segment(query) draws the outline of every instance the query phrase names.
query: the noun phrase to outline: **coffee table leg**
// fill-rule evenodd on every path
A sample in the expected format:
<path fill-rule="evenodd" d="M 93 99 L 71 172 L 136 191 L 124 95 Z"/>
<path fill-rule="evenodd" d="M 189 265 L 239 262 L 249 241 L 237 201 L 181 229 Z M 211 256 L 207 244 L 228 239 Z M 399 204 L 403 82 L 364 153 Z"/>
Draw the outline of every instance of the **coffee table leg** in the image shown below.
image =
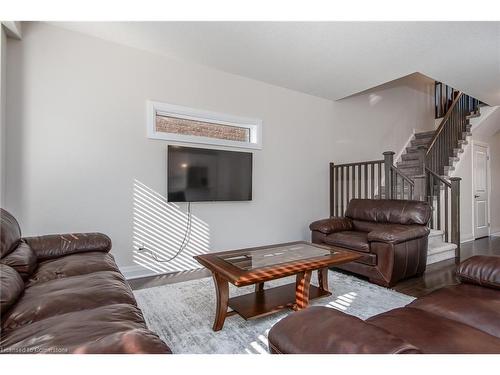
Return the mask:
<path fill-rule="evenodd" d="M 296 279 L 296 293 L 295 310 L 299 310 L 303 309 L 307 307 L 309 303 L 309 293 L 311 277 L 312 271 L 306 271 L 297 274 Z"/>
<path fill-rule="evenodd" d="M 328 268 L 321 268 L 323 269 L 318 269 L 318 280 L 319 288 L 324 291 L 328 292 L 329 291 L 328 282 Z"/>
<path fill-rule="evenodd" d="M 264 289 L 264 283 L 262 282 L 263 283 L 259 283 L 255 284 L 255 292 L 263 291 Z"/>
<path fill-rule="evenodd" d="M 224 279 L 217 274 L 213 272 L 213 279 L 215 284 L 217 300 L 216 303 L 216 311 L 214 323 L 213 328 L 214 331 L 218 331 L 222 329 L 227 314 L 228 304 L 229 290 L 228 285 L 228 281 Z"/>

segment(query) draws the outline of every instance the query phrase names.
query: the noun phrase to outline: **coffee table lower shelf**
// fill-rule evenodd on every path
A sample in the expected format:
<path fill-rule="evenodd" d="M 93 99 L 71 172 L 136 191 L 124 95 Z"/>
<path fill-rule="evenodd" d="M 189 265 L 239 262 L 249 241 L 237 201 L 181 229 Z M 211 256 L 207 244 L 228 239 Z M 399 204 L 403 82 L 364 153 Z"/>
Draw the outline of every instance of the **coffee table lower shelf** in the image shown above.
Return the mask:
<path fill-rule="evenodd" d="M 240 296 L 229 298 L 228 302 L 228 306 L 246 320 L 252 319 L 268 315 L 286 308 L 293 308 L 295 304 L 296 294 L 296 285 L 292 283 L 281 286 L 270 288 Z M 309 291 L 309 300 L 330 296 L 330 292 L 310 284 Z"/>

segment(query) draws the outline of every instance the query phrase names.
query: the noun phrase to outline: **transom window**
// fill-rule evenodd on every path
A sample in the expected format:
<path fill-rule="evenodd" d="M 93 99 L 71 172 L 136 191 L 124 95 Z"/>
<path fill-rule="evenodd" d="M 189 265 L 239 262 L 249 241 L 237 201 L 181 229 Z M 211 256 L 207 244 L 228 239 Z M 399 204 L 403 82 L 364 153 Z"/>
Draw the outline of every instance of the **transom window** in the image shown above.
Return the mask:
<path fill-rule="evenodd" d="M 154 102 L 149 101 L 148 104 L 148 135 L 150 138 L 174 141 L 179 142 L 196 143 L 218 145 L 248 148 L 262 148 L 261 133 L 261 120 L 247 118 L 201 110 L 164 103 Z"/>

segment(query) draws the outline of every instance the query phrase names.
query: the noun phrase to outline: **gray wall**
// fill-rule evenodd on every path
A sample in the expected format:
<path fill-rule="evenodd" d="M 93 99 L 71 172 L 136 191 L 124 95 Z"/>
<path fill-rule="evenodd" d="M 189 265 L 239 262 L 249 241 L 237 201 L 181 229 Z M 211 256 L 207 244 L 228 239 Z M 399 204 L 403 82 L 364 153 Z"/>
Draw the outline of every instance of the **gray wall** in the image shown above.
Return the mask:
<path fill-rule="evenodd" d="M 26 235 L 72 231 L 103 231 L 113 239 L 113 252 L 119 265 L 127 272 L 136 265 L 155 272 L 190 269 L 198 266 L 192 261 L 191 254 L 309 238 L 308 223 L 328 215 L 328 163 L 380 159 L 384 150 L 400 151 L 414 128 L 425 130 L 433 128 L 432 82 L 416 75 L 340 101 L 334 102 L 193 64 L 134 49 L 40 23 L 30 23 L 25 26 L 22 41 L 8 40 L 8 106 L 6 207 L 17 216 Z M 156 248 L 166 256 L 173 254 L 182 240 L 185 223 L 185 205 L 178 206 L 165 203 L 166 177 L 166 142 L 146 138 L 146 103 L 148 99 L 241 116 L 263 119 L 263 149 L 254 153 L 253 202 L 193 204 L 193 238 L 184 255 L 169 264 L 158 264 L 141 254 L 134 254 L 134 247 L 143 244 Z"/>

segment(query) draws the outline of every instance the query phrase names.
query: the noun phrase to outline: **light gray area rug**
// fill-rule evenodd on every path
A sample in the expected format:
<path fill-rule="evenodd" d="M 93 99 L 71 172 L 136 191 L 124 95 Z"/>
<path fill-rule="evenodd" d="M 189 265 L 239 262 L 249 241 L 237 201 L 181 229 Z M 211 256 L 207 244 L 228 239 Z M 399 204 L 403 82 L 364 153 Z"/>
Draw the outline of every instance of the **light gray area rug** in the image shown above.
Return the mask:
<path fill-rule="evenodd" d="M 238 315 L 227 317 L 223 329 L 217 332 L 212 331 L 212 327 L 215 311 L 215 289 L 211 277 L 196 280 L 133 291 L 150 329 L 158 334 L 170 347 L 174 353 L 183 354 L 239 353 L 260 354 L 268 353 L 267 336 L 269 330 L 278 321 L 291 313 L 291 310 L 285 310 L 266 317 L 246 321 Z M 414 298 L 370 283 L 352 276 L 329 270 L 329 286 L 332 296 L 312 301 L 311 304 L 333 308 L 364 319 L 397 307 L 401 307 L 411 302 Z M 230 296 L 245 294 L 253 291 L 255 287 L 236 288 L 230 284 Z M 295 277 L 290 277 L 266 283 L 266 287 L 270 287 L 295 282 Z M 315 272 L 312 277 L 317 278 Z"/>

